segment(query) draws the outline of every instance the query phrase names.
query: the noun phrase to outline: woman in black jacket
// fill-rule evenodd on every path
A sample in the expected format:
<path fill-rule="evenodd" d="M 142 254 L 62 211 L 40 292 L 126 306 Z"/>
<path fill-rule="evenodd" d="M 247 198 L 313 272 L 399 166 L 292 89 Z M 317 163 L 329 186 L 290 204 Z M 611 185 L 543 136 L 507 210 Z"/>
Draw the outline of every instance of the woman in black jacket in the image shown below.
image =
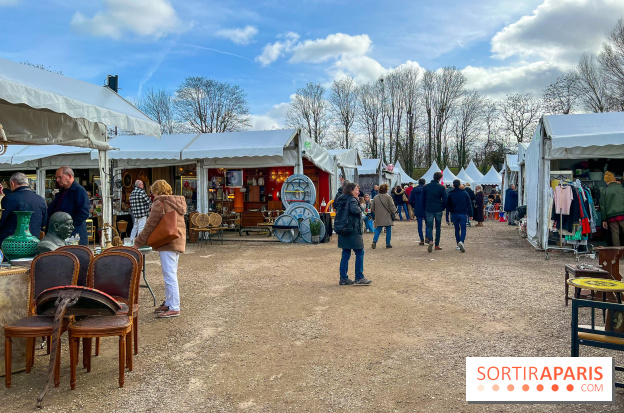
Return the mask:
<path fill-rule="evenodd" d="M 395 204 L 398 210 L 399 217 L 401 221 L 403 220 L 402 215 L 402 210 L 404 210 L 406 216 L 406 220 L 410 221 L 409 220 L 409 214 L 406 202 L 403 198 L 405 196 L 405 192 L 403 188 L 398 184 L 392 191 L 392 197 Z"/>
<path fill-rule="evenodd" d="M 334 203 L 336 210 L 336 218 L 334 224 L 334 228 L 341 229 L 338 235 L 338 247 L 342 249 L 342 255 L 340 265 L 340 285 L 358 284 L 367 285 L 372 282 L 363 276 L 363 262 L 364 254 L 362 232 L 362 212 L 358 202 L 359 192 L 359 186 L 354 183 L 349 183 L 343 189 L 343 193 Z M 355 281 L 348 278 L 348 265 L 351 255 L 351 250 L 354 250 L 356 258 L 355 267 Z"/>

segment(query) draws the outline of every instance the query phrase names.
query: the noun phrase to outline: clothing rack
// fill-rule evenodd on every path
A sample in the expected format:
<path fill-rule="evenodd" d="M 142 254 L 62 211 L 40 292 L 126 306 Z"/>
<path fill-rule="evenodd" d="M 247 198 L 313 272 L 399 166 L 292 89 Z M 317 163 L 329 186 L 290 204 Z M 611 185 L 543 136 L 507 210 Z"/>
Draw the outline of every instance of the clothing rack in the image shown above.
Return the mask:
<path fill-rule="evenodd" d="M 545 258 L 549 260 L 549 251 L 573 252 L 577 261 L 580 261 L 580 256 L 594 254 L 592 245 L 588 242 L 586 246 L 586 251 L 579 251 L 578 248 L 579 244 L 569 245 L 564 245 L 563 234 L 563 208 L 560 208 L 559 215 L 559 224 L 557 230 L 559 234 L 559 241 L 558 246 L 548 246 L 548 240 L 546 240 L 545 254 Z M 556 179 L 560 181 L 558 186 L 563 187 L 569 186 L 574 187 L 578 187 L 577 183 L 569 180 L 567 176 L 563 175 L 551 176 L 551 180 Z M 580 193 L 582 187 L 578 189 Z M 553 202 L 553 207 L 555 207 L 554 200 Z M 552 232 L 549 228 L 549 233 Z"/>

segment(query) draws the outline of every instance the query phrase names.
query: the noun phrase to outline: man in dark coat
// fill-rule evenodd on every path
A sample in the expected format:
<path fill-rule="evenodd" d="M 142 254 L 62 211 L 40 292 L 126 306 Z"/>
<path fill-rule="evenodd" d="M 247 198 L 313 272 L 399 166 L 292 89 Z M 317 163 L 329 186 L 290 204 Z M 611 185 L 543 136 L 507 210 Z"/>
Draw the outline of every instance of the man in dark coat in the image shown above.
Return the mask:
<path fill-rule="evenodd" d="M 57 184 L 60 188 L 60 192 L 55 197 L 48 210 L 48 219 L 56 212 L 65 212 L 72 216 L 74 227 L 73 235 L 78 234 L 80 237 L 80 245 L 88 245 L 87 231 L 86 226 L 86 220 L 89 216 L 90 205 L 88 195 L 85 189 L 76 182 L 74 178 L 74 171 L 69 167 L 62 167 L 57 170 L 55 175 Z"/>
<path fill-rule="evenodd" d="M 29 228 L 32 235 L 39 237 L 41 231 L 43 231 L 47 222 L 47 207 L 44 199 L 31 190 L 28 184 L 28 179 L 25 174 L 18 172 L 11 176 L 10 181 L 11 192 L 4 196 L 1 202 L 1 206 L 4 210 L 0 219 L 0 245 L 6 238 L 14 233 L 17 227 L 17 215 L 12 212 L 16 211 L 32 211 Z"/>
<path fill-rule="evenodd" d="M 472 207 L 470 213 L 468 217 L 468 221 L 467 226 L 469 227 L 471 226 L 470 217 L 472 217 L 475 203 L 476 196 L 470 185 L 470 183 L 466 182 L 465 187 L 464 189 L 469 196 L 470 198 Z"/>
<path fill-rule="evenodd" d="M 451 220 L 455 228 L 455 236 L 458 250 L 465 253 L 465 248 L 464 244 L 466 235 L 466 230 L 467 218 L 472 208 L 472 204 L 469 195 L 465 190 L 460 188 L 461 184 L 459 180 L 453 180 L 453 188 L 448 195 L 447 208 L 451 215 Z"/>
<path fill-rule="evenodd" d="M 408 202 L 413 208 L 415 217 L 418 223 L 418 232 L 420 241 L 418 245 L 425 245 L 423 233 L 423 222 L 425 221 L 426 215 L 424 207 L 422 200 L 423 192 L 426 183 L 425 179 L 421 178 L 418 182 L 419 185 L 412 190 L 410 194 Z"/>
<path fill-rule="evenodd" d="M 334 222 L 334 228 L 348 228 L 348 234 L 338 234 L 338 247 L 342 249 L 342 255 L 340 265 L 340 285 L 358 284 L 367 285 L 372 282 L 365 278 L 363 274 L 364 267 L 363 263 L 364 253 L 364 249 L 362 234 L 362 211 L 358 203 L 359 193 L 359 186 L 354 183 L 349 183 L 343 187 L 343 194 L 337 198 L 334 204 L 336 212 L 336 218 Z M 356 256 L 355 269 L 355 281 L 348 278 L 348 265 L 351 255 L 351 250 L 354 250 Z"/>
<path fill-rule="evenodd" d="M 435 243 L 435 250 L 441 250 L 441 247 L 439 247 L 441 231 L 441 223 L 443 212 L 446 207 L 447 198 L 447 194 L 444 186 L 439 183 L 439 182 L 442 177 L 442 172 L 436 172 L 431 182 L 423 188 L 422 204 L 426 214 L 426 241 L 429 243 L 428 248 L 428 252 L 433 252 L 433 226 L 435 221 L 436 234 Z"/>
<path fill-rule="evenodd" d="M 505 194 L 504 211 L 506 212 L 508 219 L 508 225 L 516 225 L 515 221 L 516 211 L 518 204 L 518 194 L 513 183 L 509 186 L 511 187 L 506 190 Z"/>
<path fill-rule="evenodd" d="M 371 201 L 379 192 L 379 187 L 378 185 L 374 185 L 372 191 L 371 189 L 370 197 Z"/>

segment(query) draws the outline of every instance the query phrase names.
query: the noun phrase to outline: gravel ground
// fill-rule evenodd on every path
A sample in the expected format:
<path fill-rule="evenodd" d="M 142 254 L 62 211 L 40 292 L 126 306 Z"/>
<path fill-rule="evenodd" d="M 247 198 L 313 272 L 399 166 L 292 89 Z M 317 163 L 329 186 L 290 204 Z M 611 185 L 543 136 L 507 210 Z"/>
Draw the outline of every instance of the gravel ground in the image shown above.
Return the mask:
<path fill-rule="evenodd" d="M 570 307 L 563 306 L 563 264 L 576 262 L 570 254 L 552 254 L 549 261 L 518 236 L 516 228 L 488 221 L 483 228 L 469 228 L 465 255 L 455 250 L 451 228 L 443 226 L 442 251 L 430 254 L 415 241 L 416 223 L 398 222 L 393 231 L 393 249 L 383 248 L 383 238 L 375 251 L 369 248 L 372 234 L 366 234 L 365 275 L 374 282 L 371 286 L 338 286 L 339 251 L 335 242 L 314 246 L 259 242 L 232 242 L 200 248 L 193 246 L 180 258 L 181 317 L 167 320 L 155 320 L 149 291 L 141 289 L 139 355 L 135 357 L 134 371 L 126 373 L 126 387 L 117 388 L 117 342 L 113 339 L 103 340 L 101 355 L 93 359 L 93 370 L 88 374 L 79 366 L 76 391 L 69 391 L 69 356 L 64 338 L 60 387 L 49 391 L 43 411 L 105 411 L 334 412 L 377 412 L 586 411 L 619 412 L 624 411 L 624 391 L 617 390 L 615 405 L 470 405 L 465 402 L 465 356 L 569 356 Z M 38 349 L 33 373 L 14 375 L 12 389 L 1 389 L 2 411 L 35 411 L 36 397 L 43 384 L 47 364 L 45 352 Z M 148 277 L 158 297 L 165 296 L 156 253 L 147 260 Z M 581 355 L 604 355 L 585 347 Z M 624 364 L 621 356 L 615 363 Z"/>

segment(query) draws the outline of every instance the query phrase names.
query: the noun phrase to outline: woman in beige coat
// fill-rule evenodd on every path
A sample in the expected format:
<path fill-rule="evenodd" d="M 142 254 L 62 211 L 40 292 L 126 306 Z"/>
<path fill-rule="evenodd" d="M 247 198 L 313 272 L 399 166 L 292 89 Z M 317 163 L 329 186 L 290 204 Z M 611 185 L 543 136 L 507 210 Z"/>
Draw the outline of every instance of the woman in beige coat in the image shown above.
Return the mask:
<path fill-rule="evenodd" d="M 151 191 L 155 196 L 144 228 L 135 240 L 135 247 L 145 246 L 149 237 L 165 214 L 171 211 L 175 211 L 177 215 L 178 238 L 156 249 L 159 252 L 165 286 L 165 300 L 156 311 L 158 318 L 168 318 L 180 316 L 180 302 L 178 280 L 177 274 L 179 255 L 185 251 L 186 239 L 186 228 L 184 217 L 186 210 L 186 204 L 184 196 L 174 196 L 170 185 L 165 180 L 158 180 L 151 186 Z"/>
<path fill-rule="evenodd" d="M 388 190 L 388 184 L 382 184 L 379 188 L 379 193 L 373 200 L 371 204 L 371 211 L 374 212 L 374 216 L 375 232 L 371 248 L 376 249 L 376 244 L 380 235 L 382 228 L 386 228 L 386 248 L 392 248 L 391 243 L 391 230 L 393 225 L 393 221 L 392 217 L 394 217 L 397 211 L 397 209 L 391 196 L 387 194 Z"/>

